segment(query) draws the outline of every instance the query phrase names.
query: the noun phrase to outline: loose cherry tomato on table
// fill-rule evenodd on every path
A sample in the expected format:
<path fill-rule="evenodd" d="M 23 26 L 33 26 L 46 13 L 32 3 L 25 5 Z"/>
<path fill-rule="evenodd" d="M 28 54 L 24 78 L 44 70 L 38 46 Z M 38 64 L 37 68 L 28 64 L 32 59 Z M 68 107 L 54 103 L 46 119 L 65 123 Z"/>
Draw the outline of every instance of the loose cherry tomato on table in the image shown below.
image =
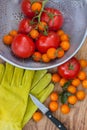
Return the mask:
<path fill-rule="evenodd" d="M 59 97 L 57 92 L 52 92 L 50 96 L 51 101 L 58 101 L 58 99 Z"/>
<path fill-rule="evenodd" d="M 12 52 L 18 57 L 23 58 L 27 58 L 31 56 L 31 54 L 32 56 L 35 50 L 35 46 L 34 43 L 31 38 L 26 35 L 22 34 L 18 34 L 14 39 L 12 43 L 11 49 L 12 47 Z"/>
<path fill-rule="evenodd" d="M 60 109 L 63 114 L 68 114 L 70 111 L 70 106 L 69 108 L 68 104 L 64 104 L 60 106 L 62 107 Z"/>
<path fill-rule="evenodd" d="M 43 35 L 40 36 L 36 42 L 36 46 L 37 50 L 41 53 L 46 53 L 49 48 L 58 48 L 58 47 L 60 44 L 59 36 L 54 32 L 49 32 L 47 36 Z"/>
<path fill-rule="evenodd" d="M 56 31 L 62 27 L 64 20 L 62 13 L 58 10 L 53 8 L 45 8 L 45 10 L 42 14 L 41 19 L 41 21 L 43 21 L 47 23 L 50 30 Z"/>
<path fill-rule="evenodd" d="M 78 90 L 76 94 L 77 99 L 81 101 L 81 100 L 85 100 L 83 99 L 87 96 L 86 95 L 85 91 L 81 90 Z"/>
<path fill-rule="evenodd" d="M 70 60 L 63 64 L 58 67 L 58 72 L 62 77 L 67 79 L 71 79 L 75 78 L 78 74 L 80 70 L 81 67 L 79 61 L 74 57 L 70 59 Z"/>
<path fill-rule="evenodd" d="M 32 3 L 31 5 L 31 0 L 22 0 L 21 7 L 22 12 L 28 17 L 31 18 L 33 18 L 35 14 L 32 10 L 31 7 Z"/>
<path fill-rule="evenodd" d="M 58 110 L 58 106 L 59 106 L 57 101 L 51 101 L 49 104 L 49 109 L 53 112 L 57 111 Z"/>
<path fill-rule="evenodd" d="M 32 29 L 33 28 L 30 23 L 31 20 L 27 18 L 25 18 L 21 20 L 18 27 L 18 32 L 21 33 L 28 34 Z"/>
<path fill-rule="evenodd" d="M 42 113 L 38 111 L 34 113 L 33 116 L 33 120 L 37 122 L 41 120 L 43 115 L 42 114 Z"/>

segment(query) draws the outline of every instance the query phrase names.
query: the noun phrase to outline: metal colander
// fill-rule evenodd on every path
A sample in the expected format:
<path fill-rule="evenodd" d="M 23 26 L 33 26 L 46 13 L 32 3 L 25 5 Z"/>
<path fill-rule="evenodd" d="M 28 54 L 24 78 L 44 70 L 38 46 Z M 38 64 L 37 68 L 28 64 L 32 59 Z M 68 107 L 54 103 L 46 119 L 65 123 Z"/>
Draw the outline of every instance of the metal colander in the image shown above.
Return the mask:
<path fill-rule="evenodd" d="M 29 58 L 30 59 L 20 59 L 14 56 L 11 51 L 10 47 L 7 46 L 3 44 L 2 39 L 2 37 L 6 34 L 11 30 L 13 29 L 17 29 L 18 23 L 24 16 L 23 15 L 20 8 L 21 2 L 21 0 L 0 0 L 0 58 L 1 58 L 6 61 L 12 64 L 21 68 L 33 70 L 47 69 L 52 68 L 58 66 L 63 63 L 70 59 L 71 57 L 75 55 L 82 45 L 86 37 L 87 31 L 87 0 L 49 0 L 48 4 L 46 5 L 48 6 L 59 9 L 62 13 L 64 17 L 64 24 L 63 28 L 66 33 L 69 34 L 71 42 L 71 48 L 66 53 L 64 57 L 63 58 L 54 60 L 49 63 L 34 62 L 33 60 Z"/>

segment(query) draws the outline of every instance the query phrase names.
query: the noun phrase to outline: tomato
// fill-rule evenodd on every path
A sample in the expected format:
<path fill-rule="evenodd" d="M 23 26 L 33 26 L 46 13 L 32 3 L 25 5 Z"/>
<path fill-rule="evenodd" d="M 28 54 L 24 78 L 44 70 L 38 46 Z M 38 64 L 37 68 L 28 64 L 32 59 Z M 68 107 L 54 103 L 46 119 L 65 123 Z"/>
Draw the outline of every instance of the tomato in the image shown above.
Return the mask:
<path fill-rule="evenodd" d="M 18 32 L 21 33 L 28 34 L 32 29 L 33 28 L 30 24 L 30 19 L 28 19 L 24 18 L 24 19 L 20 21 L 18 29 Z"/>
<path fill-rule="evenodd" d="M 79 61 L 74 57 L 70 59 L 70 60 L 63 64 L 58 67 L 58 72 L 60 75 L 61 76 L 64 78 L 68 79 L 72 79 L 76 77 L 77 76 L 79 72 L 81 67 Z"/>
<path fill-rule="evenodd" d="M 23 58 L 27 58 L 33 55 L 34 51 L 35 51 L 35 47 L 34 43 L 31 38 L 26 35 L 22 34 L 18 34 L 14 39 L 12 43 L 11 49 L 12 47 L 12 52 L 18 57 Z"/>
<path fill-rule="evenodd" d="M 58 48 L 59 44 L 60 44 L 60 40 L 58 36 L 55 32 L 49 32 L 47 36 L 43 35 L 40 36 L 36 42 L 36 47 L 39 52 L 43 54 L 44 53 L 46 53 L 48 49 L 53 47 L 54 48 Z"/>
<path fill-rule="evenodd" d="M 33 18 L 35 14 L 32 10 L 31 7 L 31 1 L 29 0 L 22 0 L 21 7 L 23 13 L 30 18 Z"/>
<path fill-rule="evenodd" d="M 45 8 L 45 12 L 43 12 L 41 17 L 41 21 L 43 21 L 47 23 L 50 30 L 56 31 L 62 27 L 64 19 L 62 14 L 59 10 L 51 8 Z"/>

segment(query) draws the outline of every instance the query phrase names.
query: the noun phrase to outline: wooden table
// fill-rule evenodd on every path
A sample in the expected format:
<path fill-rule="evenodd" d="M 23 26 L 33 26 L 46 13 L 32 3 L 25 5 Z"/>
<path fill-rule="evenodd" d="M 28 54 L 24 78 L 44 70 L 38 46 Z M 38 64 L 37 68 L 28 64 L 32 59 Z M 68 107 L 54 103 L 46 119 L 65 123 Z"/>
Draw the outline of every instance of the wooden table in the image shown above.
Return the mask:
<path fill-rule="evenodd" d="M 69 114 L 65 115 L 61 114 L 59 108 L 57 112 L 53 113 L 53 115 L 63 123 L 64 123 L 64 124 L 67 128 L 69 130 L 87 130 L 87 95 L 85 99 L 85 100 L 81 102 L 79 102 L 71 108 L 71 110 Z M 52 122 L 48 120 L 46 116 L 44 116 L 40 122 L 36 123 L 32 120 L 30 120 L 26 126 L 25 126 L 23 130 L 58 130 L 58 128 L 54 127 L 56 126 L 52 124 L 54 123 L 50 123 Z M 81 58 L 83 58 L 87 60 L 87 39 L 86 39 L 83 45 L 79 51 L 76 56 L 77 57 L 80 59 Z M 56 89 L 58 89 L 58 83 L 56 86 Z M 48 102 L 46 101 L 47 102 L 46 104 L 46 106 Z M 87 72 L 87 69 L 86 70 Z"/>
<path fill-rule="evenodd" d="M 79 102 L 71 108 L 71 110 L 69 114 L 65 115 L 61 114 L 60 109 L 58 109 L 58 111 L 52 114 L 63 123 L 64 123 L 64 124 L 67 128 L 69 130 L 87 130 L 87 95 L 85 99 L 85 100 L 81 102 Z M 43 116 L 42 120 L 37 123 L 36 123 L 31 119 L 24 128 L 23 130 L 58 130 L 58 128 L 56 128 L 54 124 L 49 121 L 46 116 Z M 83 58 L 87 60 L 87 39 L 86 39 L 83 45 L 79 51 L 76 56 L 77 57 L 80 59 Z M 59 86 L 58 88 L 59 84 L 56 84 L 55 88 L 58 92 Z M 47 105 L 48 103 L 48 99 L 45 103 Z M 87 73 L 87 68 L 86 71 Z M 87 89 L 86 92 L 87 94 Z"/>

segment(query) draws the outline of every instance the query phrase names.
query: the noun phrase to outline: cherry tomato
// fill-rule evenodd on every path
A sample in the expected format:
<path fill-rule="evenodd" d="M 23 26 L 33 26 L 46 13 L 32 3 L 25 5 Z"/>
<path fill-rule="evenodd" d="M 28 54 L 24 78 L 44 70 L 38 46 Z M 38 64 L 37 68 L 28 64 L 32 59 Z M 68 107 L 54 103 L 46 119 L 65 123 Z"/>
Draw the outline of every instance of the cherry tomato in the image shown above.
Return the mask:
<path fill-rule="evenodd" d="M 21 33 L 28 34 L 32 29 L 33 28 L 30 24 L 30 19 L 28 19 L 24 18 L 24 19 L 20 21 L 18 29 L 18 32 Z"/>
<path fill-rule="evenodd" d="M 22 0 L 21 7 L 23 13 L 30 18 L 33 18 L 35 14 L 32 10 L 31 7 L 31 1 L 29 0 Z"/>
<path fill-rule="evenodd" d="M 53 47 L 54 48 L 58 48 L 58 47 L 60 43 L 60 41 L 58 35 L 54 32 L 49 32 L 47 36 L 43 35 L 40 36 L 36 42 L 36 47 L 39 52 L 43 54 L 44 53 L 46 53 L 48 49 Z"/>
<path fill-rule="evenodd" d="M 26 35 L 22 34 L 18 34 L 14 39 L 12 43 L 12 46 L 11 47 L 13 52 L 17 57 L 24 58 L 28 58 L 29 57 L 34 53 L 35 47 L 34 43 L 31 38 Z"/>
<path fill-rule="evenodd" d="M 70 59 L 70 60 L 63 64 L 58 67 L 58 72 L 62 77 L 67 79 L 71 79 L 75 78 L 78 74 L 80 70 L 81 67 L 79 61 L 74 57 Z"/>
<path fill-rule="evenodd" d="M 41 21 L 43 21 L 47 23 L 50 30 L 56 31 L 60 28 L 62 27 L 64 19 L 62 14 L 59 10 L 52 8 L 45 8 L 45 12 L 43 12 L 41 17 Z"/>

